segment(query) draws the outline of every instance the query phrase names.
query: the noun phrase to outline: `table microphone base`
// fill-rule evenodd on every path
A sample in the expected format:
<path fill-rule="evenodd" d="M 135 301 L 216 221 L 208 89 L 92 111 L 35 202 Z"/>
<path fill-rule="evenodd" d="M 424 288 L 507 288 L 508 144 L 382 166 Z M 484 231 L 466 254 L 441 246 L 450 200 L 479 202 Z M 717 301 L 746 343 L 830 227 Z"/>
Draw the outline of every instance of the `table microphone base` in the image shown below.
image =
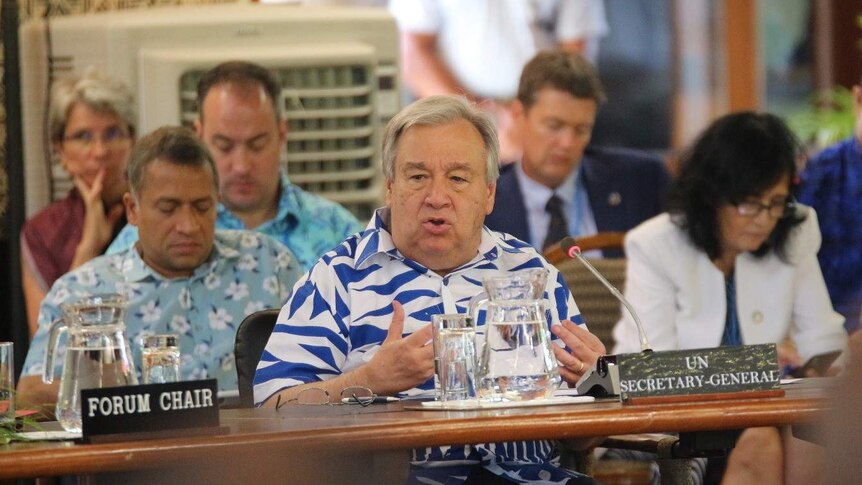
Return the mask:
<path fill-rule="evenodd" d="M 620 393 L 619 374 L 618 369 L 614 361 L 614 356 L 599 356 L 596 367 L 589 370 L 583 374 L 576 384 L 578 395 L 586 395 L 596 397 L 609 397 L 618 396 Z"/>

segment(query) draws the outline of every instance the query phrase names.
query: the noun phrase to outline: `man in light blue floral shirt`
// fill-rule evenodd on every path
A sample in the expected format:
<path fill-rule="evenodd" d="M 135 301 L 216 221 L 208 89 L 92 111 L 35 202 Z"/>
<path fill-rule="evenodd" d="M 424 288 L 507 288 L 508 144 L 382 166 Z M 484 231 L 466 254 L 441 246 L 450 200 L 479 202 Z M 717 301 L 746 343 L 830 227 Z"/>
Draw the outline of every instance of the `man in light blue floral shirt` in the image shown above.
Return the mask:
<path fill-rule="evenodd" d="M 122 252 L 97 258 L 58 279 L 41 304 L 37 331 L 28 353 L 18 390 L 20 401 L 35 404 L 56 402 L 58 379 L 52 386 L 41 382 L 44 354 L 51 322 L 61 317 L 60 305 L 90 294 L 117 293 L 125 295 L 129 302 L 125 322 L 137 365 L 141 362 L 137 340 L 144 335 L 170 332 L 180 334 L 181 372 L 183 379 L 217 378 L 219 390 L 236 390 L 237 384 L 233 351 L 236 329 L 245 316 L 261 309 L 282 306 L 301 272 L 290 251 L 280 243 L 264 235 L 247 231 L 215 230 L 218 177 L 211 155 L 192 131 L 182 128 L 161 128 L 140 140 L 133 149 L 128 166 L 130 192 L 124 198 L 128 220 L 140 229 L 140 239 L 134 247 Z"/>
<path fill-rule="evenodd" d="M 320 256 L 363 227 L 348 210 L 336 203 L 304 191 L 289 181 L 280 164 L 280 153 L 286 142 L 287 126 L 277 105 L 281 91 L 273 76 L 263 67 L 246 62 L 232 61 L 221 64 L 204 74 L 198 85 L 199 118 L 195 123 L 196 131 L 213 154 L 219 174 L 221 202 L 217 210 L 216 227 L 220 229 L 251 229 L 271 236 L 283 243 L 292 251 L 304 271 L 310 269 Z M 129 248 L 137 239 L 135 228 L 127 225 L 108 249 L 108 254 Z"/>

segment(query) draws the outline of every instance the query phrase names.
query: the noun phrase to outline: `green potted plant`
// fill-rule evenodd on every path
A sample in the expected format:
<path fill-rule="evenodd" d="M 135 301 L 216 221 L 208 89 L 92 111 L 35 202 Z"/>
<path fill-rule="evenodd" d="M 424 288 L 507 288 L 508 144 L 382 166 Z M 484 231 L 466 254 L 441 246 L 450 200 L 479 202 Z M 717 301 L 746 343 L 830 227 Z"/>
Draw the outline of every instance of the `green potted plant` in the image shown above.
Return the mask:
<path fill-rule="evenodd" d="M 849 137 L 853 134 L 855 123 L 853 108 L 853 92 L 842 86 L 838 86 L 831 89 L 822 91 L 813 95 L 810 101 L 811 109 L 791 114 L 787 119 L 788 125 L 807 146 L 813 151 L 818 151 L 832 144 Z M 856 17 L 858 27 L 862 28 L 862 15 Z M 858 45 L 862 49 L 862 40 L 858 40 Z"/>
<path fill-rule="evenodd" d="M 855 122 L 853 110 L 853 92 L 843 86 L 839 86 L 814 94 L 811 99 L 811 109 L 789 115 L 787 121 L 789 126 L 803 142 L 815 151 L 822 149 L 852 135 Z"/>

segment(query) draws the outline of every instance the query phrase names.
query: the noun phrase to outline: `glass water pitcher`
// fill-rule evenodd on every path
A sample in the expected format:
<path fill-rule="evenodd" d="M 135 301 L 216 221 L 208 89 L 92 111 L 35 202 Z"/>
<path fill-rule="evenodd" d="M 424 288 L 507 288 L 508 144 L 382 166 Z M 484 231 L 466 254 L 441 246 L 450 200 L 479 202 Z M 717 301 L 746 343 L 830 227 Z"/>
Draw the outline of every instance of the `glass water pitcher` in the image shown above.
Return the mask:
<path fill-rule="evenodd" d="M 544 295 L 548 274 L 545 268 L 518 271 L 511 274 L 489 278 L 483 281 L 484 291 L 472 299 L 469 308 L 469 313 L 477 322 L 479 309 L 486 306 L 486 315 L 484 329 L 484 343 L 478 346 L 481 350 L 475 378 L 479 399 L 494 401 L 519 401 L 550 398 L 561 382 L 547 321 Z"/>
<path fill-rule="evenodd" d="M 43 371 L 43 382 L 52 384 L 54 377 L 54 360 L 61 334 L 66 331 L 68 336 L 55 416 L 65 430 L 81 432 L 81 412 L 80 393 L 82 389 L 111 387 L 137 384 L 137 376 L 125 332 L 124 319 L 127 303 L 123 296 L 116 294 L 88 296 L 72 303 L 60 305 L 63 317 L 53 322 L 50 330 Z"/>

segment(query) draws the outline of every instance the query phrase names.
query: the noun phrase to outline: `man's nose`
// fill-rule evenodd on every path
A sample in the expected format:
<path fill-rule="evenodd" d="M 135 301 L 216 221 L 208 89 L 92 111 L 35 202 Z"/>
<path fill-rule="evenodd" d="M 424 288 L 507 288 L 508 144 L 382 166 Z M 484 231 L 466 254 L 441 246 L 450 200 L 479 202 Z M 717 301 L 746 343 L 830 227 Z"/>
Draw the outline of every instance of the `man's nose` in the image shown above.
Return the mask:
<path fill-rule="evenodd" d="M 574 144 L 577 137 L 574 128 L 564 128 L 559 131 L 557 138 L 558 145 L 564 148 L 571 148 Z"/>
<path fill-rule="evenodd" d="M 186 208 L 181 211 L 175 225 L 177 231 L 184 234 L 188 234 L 193 233 L 200 229 L 201 225 L 194 211 L 190 208 Z"/>
<path fill-rule="evenodd" d="M 433 207 L 438 208 L 447 205 L 450 200 L 449 188 L 448 186 L 446 177 L 437 177 L 432 179 L 425 199 L 426 203 Z"/>
<path fill-rule="evenodd" d="M 253 165 L 250 154 L 246 148 L 242 147 L 237 147 L 228 155 L 230 170 L 233 173 L 245 174 L 250 172 Z"/>

